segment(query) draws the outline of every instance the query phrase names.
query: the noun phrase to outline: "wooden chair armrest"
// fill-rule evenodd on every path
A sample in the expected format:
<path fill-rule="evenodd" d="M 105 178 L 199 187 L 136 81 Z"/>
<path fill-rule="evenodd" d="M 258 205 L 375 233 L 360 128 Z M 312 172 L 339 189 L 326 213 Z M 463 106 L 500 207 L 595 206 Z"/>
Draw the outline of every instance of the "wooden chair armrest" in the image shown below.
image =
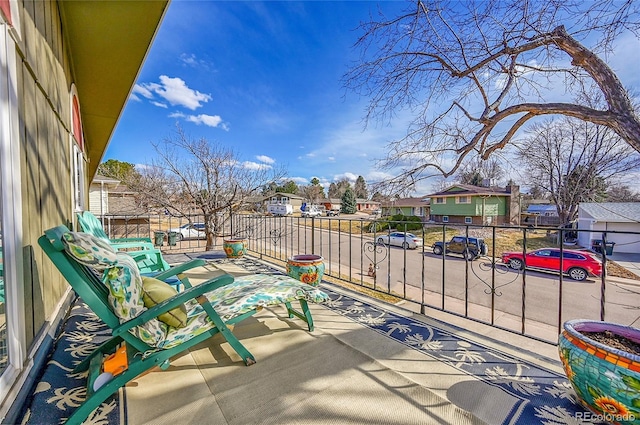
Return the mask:
<path fill-rule="evenodd" d="M 208 263 L 202 259 L 194 259 L 172 267 L 170 269 L 159 273 L 153 276 L 155 278 L 160 280 L 164 280 L 169 277 L 175 276 L 188 270 L 198 267 L 206 265 Z"/>

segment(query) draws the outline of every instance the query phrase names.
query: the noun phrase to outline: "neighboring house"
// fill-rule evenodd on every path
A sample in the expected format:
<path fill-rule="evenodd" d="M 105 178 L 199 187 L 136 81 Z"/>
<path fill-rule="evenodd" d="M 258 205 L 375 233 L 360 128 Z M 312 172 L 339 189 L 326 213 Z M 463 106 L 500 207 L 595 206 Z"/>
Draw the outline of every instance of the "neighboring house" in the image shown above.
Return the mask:
<path fill-rule="evenodd" d="M 2 257 L 5 298 L 0 314 L 3 330 L 0 334 L 0 415 L 5 423 L 15 423 L 39 369 L 47 359 L 53 336 L 74 297 L 70 287 L 40 249 L 37 240 L 45 230 L 60 224 L 76 227 L 76 213 L 90 208 L 89 183 L 93 178 L 136 80 L 152 41 L 168 6 L 168 1 L 46 1 L 0 0 L 0 134 L 0 210 L 2 227 L 0 248 Z"/>
<path fill-rule="evenodd" d="M 530 204 L 527 208 L 526 213 L 523 213 L 521 222 L 523 225 L 546 226 L 557 226 L 561 224 L 561 219 L 558 215 L 557 208 L 555 205 L 545 204 Z"/>
<path fill-rule="evenodd" d="M 367 200 L 368 199 L 357 198 L 356 201 L 356 207 L 357 211 L 368 212 L 372 212 L 377 210 L 381 208 L 381 203 L 377 201 Z"/>
<path fill-rule="evenodd" d="M 96 175 L 89 188 L 89 209 L 102 223 L 108 234 L 120 237 L 127 237 L 140 234 L 146 230 L 151 237 L 150 213 L 159 213 L 139 206 L 136 198 L 136 194 L 118 180 L 102 176 Z"/>
<path fill-rule="evenodd" d="M 462 184 L 456 184 L 440 192 L 429 195 L 430 203 L 431 219 L 438 222 L 462 224 L 490 225 L 519 224 L 520 216 L 520 198 L 519 187 L 515 185 L 503 187 L 484 187 Z"/>
<path fill-rule="evenodd" d="M 614 252 L 627 253 L 636 253 L 640 252 L 640 203 L 579 203 L 577 226 L 578 230 L 587 230 L 595 232 L 578 231 L 578 244 L 586 248 L 591 248 L 593 240 L 603 240 L 603 231 L 638 232 L 639 234 L 626 234 L 606 233 L 606 242 L 614 242 Z"/>
<path fill-rule="evenodd" d="M 89 211 L 97 216 L 101 216 L 110 213 L 109 208 L 109 195 L 117 188 L 120 183 L 119 180 L 98 175 L 92 180 L 89 189 Z"/>
<path fill-rule="evenodd" d="M 423 197 L 410 197 L 408 198 L 404 198 L 396 199 L 384 202 L 381 207 L 383 216 L 390 216 L 400 214 L 407 216 L 415 216 L 422 217 L 424 221 L 428 220 L 430 215 L 430 208 L 429 201 Z"/>
<path fill-rule="evenodd" d="M 342 202 L 341 204 L 341 199 L 333 198 L 329 198 L 331 199 L 323 199 L 319 201 L 319 204 L 324 206 L 324 207 L 326 211 L 335 210 L 340 210 L 341 208 Z"/>
<path fill-rule="evenodd" d="M 557 207 L 555 205 L 545 204 L 532 204 L 527 207 L 527 213 L 533 214 L 537 214 L 541 216 L 548 217 L 558 217 Z"/>
<path fill-rule="evenodd" d="M 304 198 L 295 194 L 278 192 L 263 198 L 264 211 L 266 211 L 269 204 L 288 204 L 292 205 L 294 211 L 300 211 L 300 208 L 304 202 Z"/>

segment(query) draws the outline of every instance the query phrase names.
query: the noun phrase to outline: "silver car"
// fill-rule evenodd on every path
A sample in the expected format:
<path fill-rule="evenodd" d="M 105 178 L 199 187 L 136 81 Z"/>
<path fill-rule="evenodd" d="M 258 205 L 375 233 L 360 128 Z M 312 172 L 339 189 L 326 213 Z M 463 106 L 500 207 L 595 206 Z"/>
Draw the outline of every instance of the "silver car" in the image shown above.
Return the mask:
<path fill-rule="evenodd" d="M 177 228 L 173 228 L 168 230 L 168 232 L 177 232 L 177 241 L 180 241 L 184 239 L 204 239 L 206 236 L 205 231 L 205 227 L 204 223 L 188 223 Z"/>
<path fill-rule="evenodd" d="M 388 235 L 381 235 L 376 238 L 377 242 L 382 244 L 389 245 L 399 246 L 405 249 L 415 249 L 418 247 L 423 245 L 423 239 L 418 237 L 412 233 L 398 232 L 393 232 Z"/>

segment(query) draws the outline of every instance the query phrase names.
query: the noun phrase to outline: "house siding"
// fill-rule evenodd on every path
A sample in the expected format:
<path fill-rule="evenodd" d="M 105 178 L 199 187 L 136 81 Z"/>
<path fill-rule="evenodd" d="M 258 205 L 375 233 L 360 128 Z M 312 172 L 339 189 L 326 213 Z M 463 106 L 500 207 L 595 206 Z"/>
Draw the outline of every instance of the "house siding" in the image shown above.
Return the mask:
<path fill-rule="evenodd" d="M 23 5 L 21 25 L 22 35 L 18 46 L 24 55 L 18 65 L 19 129 L 21 160 L 22 210 L 25 218 L 22 223 L 23 232 L 25 317 L 27 347 L 33 342 L 35 336 L 56 311 L 57 306 L 68 286 L 50 261 L 46 261 L 36 241 L 43 230 L 62 223 L 74 223 L 73 209 L 70 201 L 73 197 L 71 172 L 70 117 L 70 92 L 71 82 L 69 62 L 62 44 L 63 37 L 58 9 L 55 2 L 23 2 L 15 5 Z"/>

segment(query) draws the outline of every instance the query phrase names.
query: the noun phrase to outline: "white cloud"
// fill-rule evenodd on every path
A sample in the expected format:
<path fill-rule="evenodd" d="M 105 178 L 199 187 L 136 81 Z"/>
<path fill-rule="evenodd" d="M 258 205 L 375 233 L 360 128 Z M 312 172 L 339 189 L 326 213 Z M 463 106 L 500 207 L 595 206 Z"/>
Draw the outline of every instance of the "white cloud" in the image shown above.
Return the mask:
<path fill-rule="evenodd" d="M 151 102 L 151 103 L 156 106 L 163 108 L 168 108 L 168 107 L 165 103 L 154 101 Z"/>
<path fill-rule="evenodd" d="M 136 84 L 135 85 L 132 92 L 135 95 L 140 95 L 148 99 L 152 99 L 154 97 L 152 91 L 142 85 Z"/>
<path fill-rule="evenodd" d="M 195 123 L 199 125 L 203 124 L 210 127 L 217 127 L 221 124 L 222 120 L 221 116 L 215 115 L 214 116 L 203 114 L 198 115 L 190 115 L 186 117 L 187 121 Z"/>
<path fill-rule="evenodd" d="M 252 170 L 260 170 L 273 168 L 269 165 L 264 163 L 259 163 L 251 161 L 246 161 L 242 164 L 244 168 Z"/>
<path fill-rule="evenodd" d="M 345 173 L 334 175 L 333 180 L 337 182 L 345 178 L 351 182 L 355 182 L 356 181 L 358 176 L 354 174 L 349 172 L 345 172 Z"/>
<path fill-rule="evenodd" d="M 285 180 L 290 180 L 295 182 L 296 184 L 301 185 L 306 185 L 310 182 L 309 181 L 307 178 L 301 177 L 292 177 Z"/>
<path fill-rule="evenodd" d="M 191 89 L 186 85 L 185 81 L 177 77 L 173 78 L 164 75 L 159 76 L 160 84 L 156 83 L 144 83 L 135 85 L 133 92 L 149 99 L 153 99 L 155 94 L 160 96 L 174 106 L 182 106 L 190 110 L 194 110 L 200 107 L 205 103 L 212 99 L 211 95 L 202 93 L 196 90 Z"/>
<path fill-rule="evenodd" d="M 189 54 L 181 54 L 180 56 L 180 60 L 184 63 L 190 66 L 194 66 L 195 67 L 198 63 L 198 62 L 195 55 L 193 54 L 187 55 Z"/>
<path fill-rule="evenodd" d="M 272 158 L 268 156 L 264 155 L 257 155 L 256 158 L 257 160 L 267 164 L 271 164 L 275 163 L 275 160 Z"/>

